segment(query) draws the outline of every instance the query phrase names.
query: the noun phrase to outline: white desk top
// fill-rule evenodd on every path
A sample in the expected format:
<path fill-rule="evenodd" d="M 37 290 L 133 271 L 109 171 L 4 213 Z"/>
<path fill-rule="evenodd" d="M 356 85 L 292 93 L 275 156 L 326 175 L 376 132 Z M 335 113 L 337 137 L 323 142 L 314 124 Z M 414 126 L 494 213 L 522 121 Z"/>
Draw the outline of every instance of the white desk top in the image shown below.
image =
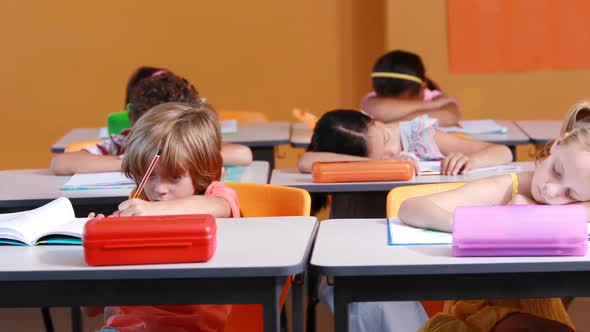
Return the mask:
<path fill-rule="evenodd" d="M 55 176 L 47 169 L 25 169 L 23 170 L 8 170 L 0 171 L 0 207 L 27 207 L 43 205 L 49 201 L 63 196 L 72 199 L 93 199 L 103 201 L 100 203 L 109 204 L 119 202 L 125 199 L 129 196 L 131 189 L 111 189 L 89 190 L 60 190 L 61 186 L 69 179 L 69 176 Z M 240 182 L 244 182 L 267 183 L 269 168 L 268 162 L 260 161 L 254 161 L 251 165 L 247 166 L 241 178 Z"/>
<path fill-rule="evenodd" d="M 238 132 L 234 134 L 226 134 L 222 136 L 224 142 L 243 144 L 250 147 L 271 146 L 285 144 L 289 144 L 290 124 L 286 122 L 268 122 L 270 123 L 250 124 L 244 124 L 238 125 Z M 100 128 L 77 128 L 73 129 L 55 143 L 51 148 L 51 152 L 56 153 L 60 153 L 64 151 L 66 146 L 71 143 L 80 141 L 95 140 L 100 138 Z"/>
<path fill-rule="evenodd" d="M 312 267 L 318 269 L 321 274 L 340 276 L 428 274 L 498 273 L 531 272 L 574 271 L 590 271 L 590 254 L 583 257 L 453 257 L 451 245 L 425 246 L 391 246 L 387 244 L 387 227 L 385 219 L 340 219 L 322 221 L 315 242 L 311 260 Z"/>
<path fill-rule="evenodd" d="M 311 174 L 307 173 L 301 173 L 295 169 L 273 169 L 270 183 L 273 184 L 301 188 L 311 192 L 324 192 L 328 193 L 347 192 L 388 191 L 396 187 L 403 186 L 422 184 L 453 182 L 466 182 L 491 176 L 514 172 L 514 169 L 488 172 L 489 171 L 474 172 L 455 176 L 429 175 L 417 176 L 409 181 L 383 182 L 361 182 L 339 183 L 314 183 Z M 534 162 L 516 162 L 510 164 L 518 165 L 519 172 L 533 170 L 534 166 Z"/>
<path fill-rule="evenodd" d="M 556 139 L 559 135 L 561 129 L 562 121 L 558 120 L 530 120 L 526 121 L 516 121 L 517 125 L 530 137 L 534 144 L 546 144 L 550 140 Z"/>
<path fill-rule="evenodd" d="M 209 262 L 201 263 L 142 265 L 91 267 L 86 265 L 82 246 L 48 246 L 28 247 L 6 246 L 0 247 L 0 280 L 69 280 L 98 279 L 146 279 L 169 278 L 279 276 L 302 273 L 306 268 L 317 223 L 315 217 L 272 217 L 263 218 L 218 219 L 217 248 L 214 256 Z"/>
<path fill-rule="evenodd" d="M 513 121 L 505 120 L 495 120 L 498 124 L 507 128 L 508 132 L 504 134 L 472 135 L 473 139 L 495 143 L 509 145 L 511 146 L 529 144 L 529 138 Z M 309 127 L 302 123 L 292 124 L 290 142 L 294 147 L 306 147 L 310 143 L 313 132 Z"/>

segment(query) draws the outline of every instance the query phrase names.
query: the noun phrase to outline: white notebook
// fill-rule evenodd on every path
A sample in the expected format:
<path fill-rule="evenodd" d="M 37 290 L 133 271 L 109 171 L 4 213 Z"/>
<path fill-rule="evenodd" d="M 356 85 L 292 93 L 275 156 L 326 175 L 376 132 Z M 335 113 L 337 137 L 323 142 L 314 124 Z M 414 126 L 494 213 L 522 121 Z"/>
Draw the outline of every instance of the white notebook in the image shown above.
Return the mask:
<path fill-rule="evenodd" d="M 0 244 L 25 245 L 31 246 L 41 244 L 80 244 L 85 223 L 89 218 L 75 218 L 74 210 L 70 201 L 66 197 L 61 197 L 43 206 L 32 210 L 13 213 L 0 214 Z"/>
<path fill-rule="evenodd" d="M 507 128 L 499 125 L 496 121 L 492 120 L 464 120 L 459 122 L 463 128 L 457 126 L 449 127 L 439 127 L 436 128 L 442 131 L 449 132 L 461 133 L 469 135 L 486 134 L 505 134 L 508 132 Z"/>
<path fill-rule="evenodd" d="M 61 188 L 63 190 L 80 190 L 103 189 L 126 189 L 135 187 L 134 181 L 128 178 L 122 172 L 102 172 L 98 173 L 78 173 L 73 175 Z"/>
<path fill-rule="evenodd" d="M 452 234 L 450 233 L 442 232 L 414 227 L 403 224 L 398 218 L 390 218 L 387 220 L 388 240 L 388 245 L 435 245 L 452 244 Z"/>
<path fill-rule="evenodd" d="M 522 171 L 521 166 L 514 164 L 507 164 L 501 165 L 478 168 L 467 171 L 465 174 L 472 174 L 484 172 L 503 174 L 505 173 L 516 172 Z M 418 161 L 420 171 L 419 175 L 440 175 L 441 169 L 441 161 Z"/>
<path fill-rule="evenodd" d="M 220 121 L 221 133 L 222 134 L 234 134 L 238 132 L 238 124 L 237 120 L 233 119 L 229 120 Z"/>

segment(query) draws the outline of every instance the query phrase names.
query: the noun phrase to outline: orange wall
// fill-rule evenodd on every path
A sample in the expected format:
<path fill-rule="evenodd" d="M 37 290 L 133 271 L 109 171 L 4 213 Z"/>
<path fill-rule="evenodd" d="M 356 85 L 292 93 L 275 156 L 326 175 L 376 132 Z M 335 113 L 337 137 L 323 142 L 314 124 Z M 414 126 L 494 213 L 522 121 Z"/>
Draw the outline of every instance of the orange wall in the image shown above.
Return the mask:
<path fill-rule="evenodd" d="M 450 73 L 448 69 L 447 40 L 446 1 L 417 0 L 413 1 L 395 0 L 386 0 L 386 48 L 411 50 L 421 55 L 427 68 L 428 75 L 446 91 L 457 96 L 461 103 L 465 118 L 491 118 L 519 120 L 524 119 L 561 119 L 570 105 L 583 98 L 590 98 L 590 70 L 572 71 L 555 71 L 479 74 L 464 74 Z"/>
<path fill-rule="evenodd" d="M 150 65 L 166 67 L 190 79 L 203 96 L 219 108 L 263 110 L 273 120 L 291 120 L 290 111 L 293 106 L 309 106 L 317 114 L 334 107 L 355 107 L 359 98 L 370 86 L 367 72 L 376 56 L 383 52 L 384 34 L 383 1 L 339 0 L 304 0 L 292 2 L 266 0 L 244 1 L 203 1 L 189 0 L 165 2 L 150 0 L 84 2 L 31 0 L 8 2 L 3 6 L 0 23 L 2 56 L 4 64 L 0 81 L 4 121 L 0 144 L 5 157 L 0 160 L 0 169 L 47 167 L 51 157 L 50 146 L 71 128 L 104 126 L 107 113 L 122 109 L 126 79 L 138 65 Z M 288 155 L 294 152 L 288 148 L 281 148 Z"/>

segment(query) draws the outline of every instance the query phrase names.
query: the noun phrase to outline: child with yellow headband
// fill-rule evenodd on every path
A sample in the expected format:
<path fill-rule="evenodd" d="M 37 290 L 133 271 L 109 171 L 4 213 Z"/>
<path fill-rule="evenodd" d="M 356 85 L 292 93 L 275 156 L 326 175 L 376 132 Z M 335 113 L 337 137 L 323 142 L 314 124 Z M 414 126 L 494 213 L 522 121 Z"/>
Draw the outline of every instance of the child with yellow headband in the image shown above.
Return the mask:
<path fill-rule="evenodd" d="M 438 119 L 440 126 L 447 126 L 456 125 L 460 119 L 461 115 L 458 102 L 455 97 L 440 92 L 438 86 L 425 76 L 425 69 L 420 56 L 406 51 L 396 50 L 383 55 L 376 63 L 371 74 L 374 92 L 369 93 L 360 103 L 361 109 L 371 115 L 376 119 L 383 122 L 406 121 L 421 115 L 426 115 Z"/>

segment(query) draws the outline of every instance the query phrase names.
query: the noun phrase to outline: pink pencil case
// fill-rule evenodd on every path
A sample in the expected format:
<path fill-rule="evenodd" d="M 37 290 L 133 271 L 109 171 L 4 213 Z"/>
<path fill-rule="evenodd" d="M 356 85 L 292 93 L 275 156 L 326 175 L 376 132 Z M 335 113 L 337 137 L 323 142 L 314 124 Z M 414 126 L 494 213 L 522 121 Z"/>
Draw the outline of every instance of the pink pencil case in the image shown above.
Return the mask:
<path fill-rule="evenodd" d="M 454 210 L 453 237 L 453 256 L 584 256 L 587 251 L 588 234 L 586 209 L 580 205 L 511 205 L 507 206 L 480 206 L 458 207 Z"/>

